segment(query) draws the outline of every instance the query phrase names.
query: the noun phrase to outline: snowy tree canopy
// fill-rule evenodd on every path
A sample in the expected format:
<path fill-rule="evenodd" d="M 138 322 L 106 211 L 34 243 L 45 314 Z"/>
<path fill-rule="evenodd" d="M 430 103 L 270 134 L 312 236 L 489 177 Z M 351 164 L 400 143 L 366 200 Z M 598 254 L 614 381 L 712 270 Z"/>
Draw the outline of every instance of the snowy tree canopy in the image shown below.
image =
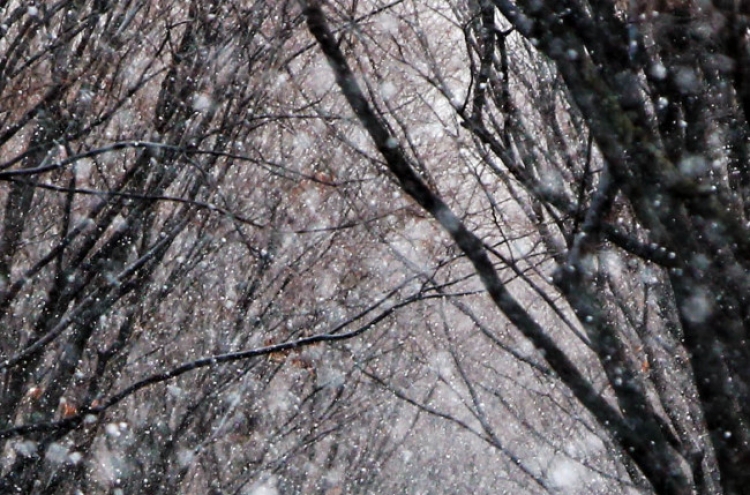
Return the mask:
<path fill-rule="evenodd" d="M 61 494 L 239 494 L 256 495 L 373 493 L 750 494 L 750 11 L 744 3 L 701 0 L 358 0 L 161 0 L 21 2 L 0 2 L 0 247 L 0 493 Z"/>

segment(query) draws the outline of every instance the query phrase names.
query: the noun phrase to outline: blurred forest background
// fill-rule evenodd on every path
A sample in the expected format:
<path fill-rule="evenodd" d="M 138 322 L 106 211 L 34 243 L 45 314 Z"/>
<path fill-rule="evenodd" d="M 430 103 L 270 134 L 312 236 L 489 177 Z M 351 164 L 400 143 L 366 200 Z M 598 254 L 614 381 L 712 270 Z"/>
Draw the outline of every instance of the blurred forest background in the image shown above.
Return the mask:
<path fill-rule="evenodd" d="M 750 494 L 750 341 L 750 5 L 734 0 L 123 0 L 7 1 L 0 8 L 0 494 L 207 494 L 212 495 L 510 493 L 547 494 Z"/>

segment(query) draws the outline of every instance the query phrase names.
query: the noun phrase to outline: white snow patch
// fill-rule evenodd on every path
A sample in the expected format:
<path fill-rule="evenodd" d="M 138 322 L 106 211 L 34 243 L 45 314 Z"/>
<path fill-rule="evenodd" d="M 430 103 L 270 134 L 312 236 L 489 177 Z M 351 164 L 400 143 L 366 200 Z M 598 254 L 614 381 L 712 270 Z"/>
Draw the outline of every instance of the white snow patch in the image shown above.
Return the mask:
<path fill-rule="evenodd" d="M 294 141 L 294 151 L 302 156 L 310 151 L 314 144 L 314 140 L 307 132 L 301 132 L 295 136 Z"/>
<path fill-rule="evenodd" d="M 679 163 L 679 169 L 682 174 L 688 177 L 695 178 L 703 176 L 710 171 L 710 163 L 703 155 L 689 155 L 682 158 Z"/>
<path fill-rule="evenodd" d="M 288 411 L 294 407 L 294 397 L 291 393 L 287 392 L 280 392 L 273 395 L 273 396 L 269 401 L 268 410 L 273 413 L 280 413 Z"/>
<path fill-rule="evenodd" d="M 108 423 L 105 427 L 105 431 L 108 436 L 116 438 L 119 437 L 121 433 L 119 428 L 117 424 L 115 423 Z"/>
<path fill-rule="evenodd" d="M 48 447 L 45 453 L 45 460 L 53 464 L 60 464 L 64 462 L 68 457 L 69 449 L 61 444 L 56 442 L 52 442 Z"/>
<path fill-rule="evenodd" d="M 37 451 L 37 445 L 35 441 L 29 440 L 24 440 L 26 441 L 17 442 L 14 446 L 15 451 L 19 454 L 24 457 L 31 457 L 35 455 Z"/>
<path fill-rule="evenodd" d="M 692 256 L 691 261 L 691 265 L 698 270 L 703 271 L 708 269 L 711 265 L 711 261 L 704 253 L 699 253 Z"/>
<path fill-rule="evenodd" d="M 624 268 L 624 264 L 623 259 L 619 257 L 617 253 L 611 250 L 608 250 L 601 254 L 601 263 L 609 274 L 613 277 L 618 279 L 622 277 L 623 272 Z"/>
<path fill-rule="evenodd" d="M 289 78 L 288 77 L 286 73 L 280 72 L 277 76 L 275 83 L 275 86 L 278 88 L 285 86 L 287 83 Z"/>
<path fill-rule="evenodd" d="M 380 26 L 382 30 L 386 33 L 394 36 L 399 34 L 398 18 L 387 14 L 380 17 Z"/>
<path fill-rule="evenodd" d="M 337 388 L 343 386 L 346 380 L 345 374 L 337 368 L 332 366 L 323 366 L 318 369 L 317 377 L 319 386 L 324 387 Z"/>
<path fill-rule="evenodd" d="M 535 357 L 537 353 L 537 349 L 535 345 L 530 340 L 526 339 L 522 339 L 517 343 L 517 347 L 516 349 L 519 354 L 525 357 L 530 358 Z"/>
<path fill-rule="evenodd" d="M 122 215 L 118 214 L 114 219 L 112 222 L 112 226 L 114 230 L 120 232 L 125 231 L 128 227 L 128 223 L 127 221 Z"/>
<path fill-rule="evenodd" d="M 692 67 L 684 66 L 678 68 L 675 72 L 675 76 L 674 80 L 677 87 L 680 92 L 686 95 L 693 95 L 698 94 L 701 90 L 702 84 L 698 75 Z"/>
<path fill-rule="evenodd" d="M 277 483 L 275 477 L 267 480 L 257 483 L 251 487 L 247 494 L 248 495 L 278 495 Z"/>
<path fill-rule="evenodd" d="M 83 159 L 78 161 L 75 165 L 75 171 L 76 179 L 81 180 L 87 180 L 91 175 L 93 161 L 88 159 Z"/>
<path fill-rule="evenodd" d="M 106 449 L 96 455 L 96 463 L 94 466 L 93 477 L 101 486 L 108 486 L 116 482 L 124 473 L 125 464 L 123 458 L 118 454 L 110 450 Z"/>
<path fill-rule="evenodd" d="M 582 485 L 584 480 L 582 479 L 584 474 L 582 466 L 574 461 L 566 458 L 559 458 L 554 460 L 549 470 L 548 475 L 550 482 L 557 488 L 565 490 L 574 490 Z"/>
<path fill-rule="evenodd" d="M 430 360 L 430 367 L 440 376 L 445 379 L 450 379 L 453 375 L 453 360 L 451 355 L 447 352 L 441 351 L 434 354 Z"/>
<path fill-rule="evenodd" d="M 380 85 L 380 90 L 382 97 L 385 101 L 389 101 L 397 94 L 398 90 L 396 86 L 392 82 L 388 81 Z"/>
<path fill-rule="evenodd" d="M 194 111 L 203 113 L 209 111 L 214 105 L 212 98 L 207 94 L 203 93 L 199 93 L 193 98 L 192 105 Z"/>
<path fill-rule="evenodd" d="M 645 266 L 640 272 L 640 276 L 642 283 L 652 285 L 656 284 L 660 281 L 655 271 L 649 266 Z"/>
<path fill-rule="evenodd" d="M 709 318 L 713 310 L 713 305 L 708 292 L 704 287 L 696 287 L 690 297 L 683 303 L 682 308 L 683 316 L 692 323 L 700 324 Z"/>
<path fill-rule="evenodd" d="M 667 74 L 667 70 L 665 66 L 661 62 L 657 62 L 650 67 L 650 75 L 658 80 L 662 80 L 666 78 Z"/>
<path fill-rule="evenodd" d="M 183 469 L 191 465 L 195 457 L 195 452 L 191 449 L 180 449 L 177 454 L 177 459 L 179 466 Z"/>

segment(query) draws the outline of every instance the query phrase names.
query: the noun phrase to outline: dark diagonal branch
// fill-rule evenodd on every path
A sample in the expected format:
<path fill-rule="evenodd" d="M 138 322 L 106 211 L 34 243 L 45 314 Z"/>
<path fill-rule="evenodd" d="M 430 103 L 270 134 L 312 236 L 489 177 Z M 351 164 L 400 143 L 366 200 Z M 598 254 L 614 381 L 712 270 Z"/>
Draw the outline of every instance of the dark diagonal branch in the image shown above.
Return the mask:
<path fill-rule="evenodd" d="M 361 335 L 386 319 L 399 309 L 420 300 L 432 297 L 418 293 L 386 308 L 356 329 L 348 332 L 342 332 L 345 328 L 366 317 L 376 309 L 383 306 L 399 291 L 400 287 L 393 290 L 364 310 L 334 327 L 328 332 L 288 342 L 242 351 L 201 358 L 178 366 L 168 371 L 151 375 L 131 385 L 109 397 L 99 400 L 99 405 L 81 408 L 77 414 L 62 420 L 22 425 L 0 431 L 0 440 L 37 433 L 54 433 L 58 435 L 64 434 L 80 426 L 89 415 L 99 415 L 141 390 L 151 386 L 166 382 L 199 369 L 248 360 L 263 356 L 287 352 L 317 344 L 348 340 Z"/>
<path fill-rule="evenodd" d="M 628 424 L 614 407 L 602 397 L 563 351 L 506 288 L 490 260 L 482 241 L 467 228 L 437 193 L 431 191 L 414 170 L 407 156 L 387 127 L 376 115 L 360 87 L 330 29 L 318 2 L 303 2 L 309 32 L 314 36 L 332 69 L 341 92 L 380 152 L 403 190 L 436 219 L 471 262 L 494 303 L 515 326 L 542 352 L 550 366 L 583 404 L 632 456 L 647 477 L 654 485 L 664 489 L 664 493 L 679 494 L 686 493 L 688 483 L 679 469 L 679 459 L 663 437 L 650 438 L 641 433 L 639 425 Z"/>

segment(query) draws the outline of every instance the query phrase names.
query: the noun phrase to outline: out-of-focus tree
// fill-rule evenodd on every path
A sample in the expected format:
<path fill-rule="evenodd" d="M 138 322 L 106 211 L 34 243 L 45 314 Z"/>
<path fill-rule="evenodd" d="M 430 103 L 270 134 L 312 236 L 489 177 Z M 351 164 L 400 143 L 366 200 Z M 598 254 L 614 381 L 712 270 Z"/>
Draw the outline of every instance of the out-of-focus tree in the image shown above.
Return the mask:
<path fill-rule="evenodd" d="M 325 121 L 289 82 L 288 67 L 298 67 L 296 84 L 316 77 L 305 61 L 310 53 L 299 6 L 295 2 L 143 1 L 108 2 L 63 0 L 58 2 L 2 2 L 0 33 L 0 200 L 3 204 L 0 249 L 0 493 L 235 493 L 266 489 L 290 493 L 332 493 L 345 485 L 366 492 L 398 439 L 379 424 L 381 418 L 400 415 L 404 405 L 379 399 L 388 395 L 354 366 L 375 352 L 367 345 L 336 344 L 371 330 L 374 342 L 388 334 L 397 311 L 438 293 L 383 265 L 393 258 L 379 240 L 391 227 L 382 220 L 405 214 L 387 204 L 369 218 L 359 214 L 361 193 L 379 179 L 338 167 L 339 178 L 327 166 L 333 154 L 358 160 L 353 151 L 313 148 L 315 140 L 332 140 Z M 398 355 L 397 346 L 377 351 L 381 356 Z"/>
<path fill-rule="evenodd" d="M 735 2 L 650 2 L 509 0 L 147 1 L 62 1 L 38 3 L 4 2 L 0 30 L 0 322 L 4 331 L 0 346 L 0 493 L 501 493 L 747 493 L 750 456 L 747 344 L 748 44 L 746 11 Z"/>

